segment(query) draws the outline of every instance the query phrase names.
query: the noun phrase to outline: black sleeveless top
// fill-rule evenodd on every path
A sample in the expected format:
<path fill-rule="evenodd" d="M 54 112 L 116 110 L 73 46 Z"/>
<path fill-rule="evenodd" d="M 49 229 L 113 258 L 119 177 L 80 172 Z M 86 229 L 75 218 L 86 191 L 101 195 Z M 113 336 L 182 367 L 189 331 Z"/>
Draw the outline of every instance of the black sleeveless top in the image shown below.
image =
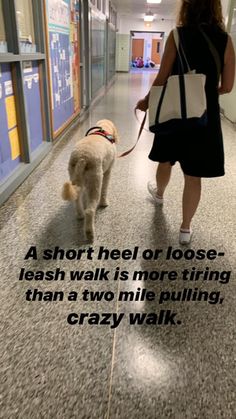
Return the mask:
<path fill-rule="evenodd" d="M 170 161 L 173 165 L 176 161 L 179 161 L 183 170 L 186 175 L 201 177 L 215 177 L 224 175 L 224 154 L 220 115 L 218 88 L 218 75 L 217 66 L 208 44 L 198 27 L 185 26 L 179 29 L 180 40 L 185 52 L 190 68 L 198 73 L 202 73 L 206 75 L 206 83 L 205 87 L 207 102 L 208 126 L 191 133 L 191 138 L 183 133 L 180 137 L 167 136 L 163 137 L 157 134 L 155 136 L 153 146 L 149 155 L 150 159 L 155 161 L 164 162 Z M 215 26 L 211 25 L 202 25 L 200 30 L 203 30 L 214 45 L 218 53 L 221 65 L 221 73 L 224 65 L 224 56 L 228 37 L 227 33 Z M 173 66 L 172 74 L 179 74 L 179 60 L 177 54 L 175 62 Z"/>

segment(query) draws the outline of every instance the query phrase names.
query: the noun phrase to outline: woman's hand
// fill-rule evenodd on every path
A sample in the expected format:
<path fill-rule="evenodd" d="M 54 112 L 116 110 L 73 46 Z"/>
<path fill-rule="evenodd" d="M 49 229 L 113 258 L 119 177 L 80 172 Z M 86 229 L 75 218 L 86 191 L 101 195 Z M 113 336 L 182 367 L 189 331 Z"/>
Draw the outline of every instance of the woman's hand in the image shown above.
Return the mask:
<path fill-rule="evenodd" d="M 148 98 L 146 95 L 145 98 L 142 99 L 137 102 L 135 109 L 142 110 L 140 111 L 146 112 L 148 108 Z"/>

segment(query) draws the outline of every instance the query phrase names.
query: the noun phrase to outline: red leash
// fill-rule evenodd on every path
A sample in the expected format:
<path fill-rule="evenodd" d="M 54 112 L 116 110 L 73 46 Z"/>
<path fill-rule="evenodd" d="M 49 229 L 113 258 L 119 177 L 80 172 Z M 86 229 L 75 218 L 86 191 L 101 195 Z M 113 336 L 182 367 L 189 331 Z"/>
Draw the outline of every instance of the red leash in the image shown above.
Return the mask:
<path fill-rule="evenodd" d="M 136 146 L 139 140 L 141 135 L 146 121 L 147 113 L 146 111 L 145 114 L 139 130 L 138 136 L 136 142 L 132 148 L 122 153 L 121 155 L 117 156 L 117 158 L 120 158 L 126 156 L 131 153 Z M 135 110 L 135 116 L 136 114 L 136 108 Z"/>

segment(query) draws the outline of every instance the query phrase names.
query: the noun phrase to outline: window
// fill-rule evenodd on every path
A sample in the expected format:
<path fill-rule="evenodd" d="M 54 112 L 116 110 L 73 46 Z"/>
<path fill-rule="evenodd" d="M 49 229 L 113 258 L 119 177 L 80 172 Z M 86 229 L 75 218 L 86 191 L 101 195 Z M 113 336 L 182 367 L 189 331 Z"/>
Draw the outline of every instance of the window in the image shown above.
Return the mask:
<path fill-rule="evenodd" d="M 104 85 L 105 79 L 105 20 L 102 20 L 99 18 L 97 13 L 93 12 L 91 22 L 91 64 L 92 86 L 92 97 L 94 97 L 99 89 Z"/>
<path fill-rule="evenodd" d="M 106 14 L 106 0 L 102 0 L 102 4 L 103 4 L 102 8 L 103 14 Z"/>
<path fill-rule="evenodd" d="M 116 28 L 116 20 L 117 16 L 115 11 L 116 10 L 112 9 L 111 22 Z"/>
<path fill-rule="evenodd" d="M 5 32 L 4 20 L 3 15 L 2 4 L 2 0 L 0 0 L 0 53 L 4 53 L 7 52 L 7 46 Z"/>
<path fill-rule="evenodd" d="M 32 0 L 16 0 L 15 5 L 16 3 L 16 11 L 17 17 L 18 31 L 20 43 L 21 53 L 35 53 L 36 51 L 33 16 L 32 5 Z"/>
<path fill-rule="evenodd" d="M 109 3 L 109 22 L 113 21 L 111 20 L 112 12 L 112 8 L 110 0 Z"/>
<path fill-rule="evenodd" d="M 116 12 L 113 8 L 111 2 L 109 2 L 109 22 L 113 24 L 116 28 L 116 24 L 117 16 Z"/>

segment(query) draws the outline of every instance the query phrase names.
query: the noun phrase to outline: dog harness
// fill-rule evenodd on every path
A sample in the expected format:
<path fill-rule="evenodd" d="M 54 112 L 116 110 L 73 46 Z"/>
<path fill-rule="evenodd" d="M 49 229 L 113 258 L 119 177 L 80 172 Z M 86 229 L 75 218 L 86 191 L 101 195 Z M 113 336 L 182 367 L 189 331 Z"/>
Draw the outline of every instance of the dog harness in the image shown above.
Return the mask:
<path fill-rule="evenodd" d="M 99 126 L 95 126 L 91 128 L 87 131 L 87 132 L 85 136 L 92 135 L 100 135 L 107 139 L 107 140 L 113 144 L 114 142 L 115 144 L 115 140 L 113 136 L 104 130 L 100 127 Z M 93 130 L 97 130 L 93 132 L 89 132 Z"/>

